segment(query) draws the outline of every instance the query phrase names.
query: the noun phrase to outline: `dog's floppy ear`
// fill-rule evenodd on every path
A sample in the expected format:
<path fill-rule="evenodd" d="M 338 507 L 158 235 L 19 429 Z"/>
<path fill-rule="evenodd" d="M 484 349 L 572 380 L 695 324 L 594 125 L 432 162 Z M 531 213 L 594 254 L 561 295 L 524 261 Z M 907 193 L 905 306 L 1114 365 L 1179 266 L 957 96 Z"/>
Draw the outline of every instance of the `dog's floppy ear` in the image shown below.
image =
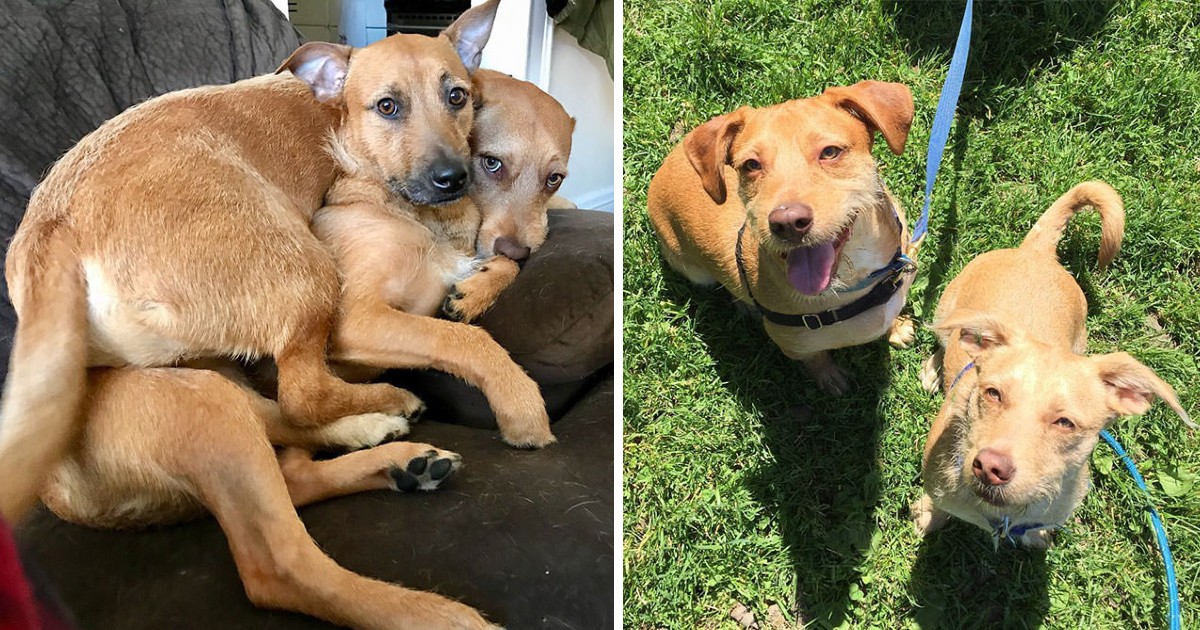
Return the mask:
<path fill-rule="evenodd" d="M 723 204 L 727 197 L 723 168 L 730 160 L 730 150 L 733 140 L 744 124 L 744 116 L 749 107 L 743 107 L 731 113 L 719 116 L 708 121 L 688 134 L 683 143 L 687 158 L 700 177 L 704 189 L 716 204 Z"/>
<path fill-rule="evenodd" d="M 865 122 L 870 130 L 879 131 L 884 137 L 890 150 L 897 155 L 903 152 L 914 114 L 914 106 L 911 91 L 904 84 L 873 81 L 863 81 L 848 87 L 833 87 L 826 90 L 824 95 L 834 101 L 837 106 L 848 109 Z"/>
<path fill-rule="evenodd" d="M 1181 405 L 1172 387 L 1160 378 L 1149 368 L 1125 352 L 1119 352 L 1091 357 L 1099 378 L 1106 388 L 1107 396 L 1107 406 L 1119 415 L 1140 415 L 1148 410 L 1156 397 L 1167 403 L 1179 416 L 1188 427 L 1197 428 Z"/>
<path fill-rule="evenodd" d="M 340 98 L 347 72 L 349 60 L 352 49 L 348 46 L 340 45 L 324 42 L 309 42 L 300 47 L 277 69 L 276 74 L 288 70 L 308 85 L 319 102 L 328 102 Z"/>
<path fill-rule="evenodd" d="M 956 328 L 959 332 L 959 344 L 963 351 L 975 361 L 994 349 L 1011 344 L 1015 337 L 1007 327 L 991 316 L 973 312 L 962 314 L 953 314 L 944 321 L 934 324 L 934 330 L 943 335 L 950 335 Z"/>
<path fill-rule="evenodd" d="M 473 73 L 480 67 L 482 51 L 489 39 L 496 16 L 500 0 L 490 0 L 485 3 L 467 10 L 443 32 L 454 46 L 468 73 Z"/>

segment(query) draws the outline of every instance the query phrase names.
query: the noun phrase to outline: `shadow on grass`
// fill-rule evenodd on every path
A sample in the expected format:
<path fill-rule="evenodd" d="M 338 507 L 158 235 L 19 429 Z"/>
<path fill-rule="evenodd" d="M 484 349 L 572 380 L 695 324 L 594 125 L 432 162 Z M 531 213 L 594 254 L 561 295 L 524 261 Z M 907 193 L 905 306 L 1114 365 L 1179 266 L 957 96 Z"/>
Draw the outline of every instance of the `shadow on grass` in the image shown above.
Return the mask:
<path fill-rule="evenodd" d="M 796 579 L 794 597 L 798 620 L 820 627 L 836 626 L 844 619 L 861 576 L 859 567 L 877 529 L 873 514 L 880 497 L 879 435 L 886 423 L 879 413 L 879 401 L 890 380 L 889 347 L 884 340 L 833 353 L 836 362 L 850 374 L 852 393 L 840 399 L 820 392 L 801 364 L 785 357 L 765 334 L 757 317 L 738 310 L 732 297 L 722 288 L 695 288 L 663 264 L 666 297 L 678 303 L 690 299 L 696 330 L 714 360 L 718 374 L 742 407 L 757 410 L 762 419 L 762 442 L 771 455 L 767 464 L 750 473 L 747 488 L 777 523 L 782 540 L 789 552 Z"/>
<path fill-rule="evenodd" d="M 1047 589 L 1048 574 L 1044 552 L 1014 547 L 1011 543 L 1002 542 L 998 550 L 993 550 L 991 540 L 984 532 L 968 524 L 952 520 L 943 530 L 933 533 L 922 541 L 909 584 L 914 606 L 913 617 L 922 630 L 958 629 L 1037 628 L 1042 626 L 1050 607 Z"/>
<path fill-rule="evenodd" d="M 971 116 L 984 115 L 1001 100 L 998 95 L 1006 89 L 1023 85 L 1031 74 L 1038 70 L 1055 68 L 1079 46 L 1096 36 L 1108 19 L 1114 0 L 1036 0 L 1032 1 L 988 1 L 975 3 L 971 45 L 960 110 Z M 957 37 L 965 5 L 964 0 L 953 2 L 928 2 L 890 0 L 884 3 L 884 11 L 895 16 L 897 32 L 903 40 L 906 52 L 915 63 L 931 58 L 948 60 Z"/>

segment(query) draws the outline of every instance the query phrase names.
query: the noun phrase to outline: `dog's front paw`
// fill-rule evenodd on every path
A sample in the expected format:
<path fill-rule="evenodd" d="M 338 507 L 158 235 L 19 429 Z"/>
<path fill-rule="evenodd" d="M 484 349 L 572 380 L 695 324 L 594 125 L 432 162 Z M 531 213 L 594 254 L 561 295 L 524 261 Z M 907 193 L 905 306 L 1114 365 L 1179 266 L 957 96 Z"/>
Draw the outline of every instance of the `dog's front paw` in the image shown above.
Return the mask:
<path fill-rule="evenodd" d="M 519 271 L 519 264 L 502 256 L 497 256 L 490 259 L 473 275 L 453 285 L 443 303 L 441 309 L 444 316 L 454 321 L 471 322 L 477 319 L 493 305 L 501 292 L 511 284 Z"/>
<path fill-rule="evenodd" d="M 910 516 L 916 531 L 920 536 L 924 537 L 943 526 L 948 519 L 948 514 L 938 509 L 933 505 L 932 500 L 927 494 L 923 494 L 921 498 L 910 506 Z"/>
<path fill-rule="evenodd" d="M 427 491 L 434 490 L 455 471 L 461 468 L 462 458 L 458 453 L 431 448 L 404 463 L 395 465 L 388 470 L 392 488 L 398 492 Z"/>
<path fill-rule="evenodd" d="M 1039 529 L 1027 532 L 1021 536 L 1020 540 L 1021 544 L 1031 549 L 1044 550 L 1048 549 L 1051 545 L 1055 536 L 1055 531 L 1047 529 Z"/>
<path fill-rule="evenodd" d="M 919 375 L 922 388 L 928 393 L 933 394 L 938 392 L 941 385 L 941 375 L 943 351 L 939 349 L 924 362 Z"/>
<path fill-rule="evenodd" d="M 910 347 L 915 340 L 915 325 L 911 317 L 903 316 L 898 316 L 893 322 L 890 328 L 888 340 L 891 345 L 896 348 L 902 349 Z"/>

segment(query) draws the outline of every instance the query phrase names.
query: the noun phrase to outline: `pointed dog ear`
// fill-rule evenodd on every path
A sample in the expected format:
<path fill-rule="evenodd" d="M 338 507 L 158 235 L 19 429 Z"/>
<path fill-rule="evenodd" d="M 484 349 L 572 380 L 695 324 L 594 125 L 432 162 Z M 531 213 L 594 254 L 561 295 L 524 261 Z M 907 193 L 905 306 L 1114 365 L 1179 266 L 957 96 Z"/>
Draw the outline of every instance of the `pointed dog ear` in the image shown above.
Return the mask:
<path fill-rule="evenodd" d="M 489 39 L 498 10 L 499 0 L 490 0 L 485 3 L 467 10 L 447 28 L 443 32 L 453 45 L 468 73 L 472 74 L 480 67 L 482 52 Z"/>
<path fill-rule="evenodd" d="M 1172 387 L 1160 378 L 1150 369 L 1126 353 L 1120 352 L 1091 357 L 1091 360 L 1096 367 L 1098 377 L 1105 387 L 1107 394 L 1106 402 L 1109 409 L 1120 415 L 1139 415 L 1148 411 L 1156 397 L 1161 399 L 1171 407 L 1189 428 L 1197 428 L 1179 402 L 1175 392 Z"/>
<path fill-rule="evenodd" d="M 1014 341 L 1014 335 L 1009 329 L 993 317 L 978 313 L 971 312 L 962 314 L 955 313 L 945 320 L 934 324 L 933 328 L 941 335 L 949 336 L 957 329 L 959 333 L 958 341 L 963 351 L 974 360 L 980 359 L 994 349 L 1009 345 Z"/>
<path fill-rule="evenodd" d="M 830 99 L 838 106 L 850 111 L 866 123 L 870 131 L 878 131 L 884 136 L 889 148 L 894 154 L 899 155 L 903 152 L 914 114 L 913 98 L 908 87 L 902 84 L 873 81 L 863 81 L 848 87 L 833 87 L 826 90 L 823 95 Z"/>
<path fill-rule="evenodd" d="M 295 76 L 305 82 L 310 88 L 318 101 L 329 102 L 340 98 L 348 69 L 348 64 L 352 47 L 324 42 L 309 42 L 299 48 L 277 69 L 276 74 L 288 69 Z"/>
<path fill-rule="evenodd" d="M 716 204 L 723 204 L 728 196 L 724 179 L 723 167 L 730 162 L 730 151 L 733 140 L 744 124 L 745 115 L 751 108 L 743 107 L 731 113 L 713 118 L 691 132 L 684 138 L 683 145 L 687 158 L 700 177 L 704 189 Z"/>

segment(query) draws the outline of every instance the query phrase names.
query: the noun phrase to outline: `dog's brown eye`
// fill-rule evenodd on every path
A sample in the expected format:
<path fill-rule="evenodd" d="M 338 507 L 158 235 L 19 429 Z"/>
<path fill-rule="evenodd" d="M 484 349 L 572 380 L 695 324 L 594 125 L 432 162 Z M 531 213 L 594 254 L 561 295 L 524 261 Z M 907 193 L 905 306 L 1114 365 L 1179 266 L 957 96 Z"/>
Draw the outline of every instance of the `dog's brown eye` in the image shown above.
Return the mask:
<path fill-rule="evenodd" d="M 495 157 L 491 156 L 483 156 L 483 166 L 486 171 L 490 173 L 496 173 L 501 169 L 503 165 L 502 161 Z"/>
<path fill-rule="evenodd" d="M 547 177 L 546 184 L 547 188 L 554 188 L 558 187 L 562 183 L 564 179 L 564 175 L 557 173 L 553 173 Z"/>
<path fill-rule="evenodd" d="M 989 398 L 996 402 L 1001 402 L 1001 394 L 998 389 L 993 387 L 985 388 L 984 394 Z"/>
<path fill-rule="evenodd" d="M 1069 419 L 1064 417 L 1059 417 L 1061 418 L 1056 419 L 1054 423 L 1055 425 L 1069 430 L 1074 429 L 1076 425 Z"/>
<path fill-rule="evenodd" d="M 450 90 L 448 94 L 448 101 L 450 105 L 456 108 L 459 108 L 465 105 L 468 96 L 466 90 L 456 87 Z"/>
<path fill-rule="evenodd" d="M 843 152 L 842 148 L 835 146 L 827 146 L 822 151 L 820 155 L 820 160 L 833 160 L 840 156 Z"/>
<path fill-rule="evenodd" d="M 383 98 L 376 103 L 375 108 L 378 113 L 385 118 L 392 119 L 396 117 L 399 111 L 398 105 L 394 99 L 388 98 Z"/>
<path fill-rule="evenodd" d="M 754 159 L 748 159 L 742 163 L 741 169 L 746 173 L 751 173 L 759 171 L 762 169 L 762 165 L 758 160 Z"/>

